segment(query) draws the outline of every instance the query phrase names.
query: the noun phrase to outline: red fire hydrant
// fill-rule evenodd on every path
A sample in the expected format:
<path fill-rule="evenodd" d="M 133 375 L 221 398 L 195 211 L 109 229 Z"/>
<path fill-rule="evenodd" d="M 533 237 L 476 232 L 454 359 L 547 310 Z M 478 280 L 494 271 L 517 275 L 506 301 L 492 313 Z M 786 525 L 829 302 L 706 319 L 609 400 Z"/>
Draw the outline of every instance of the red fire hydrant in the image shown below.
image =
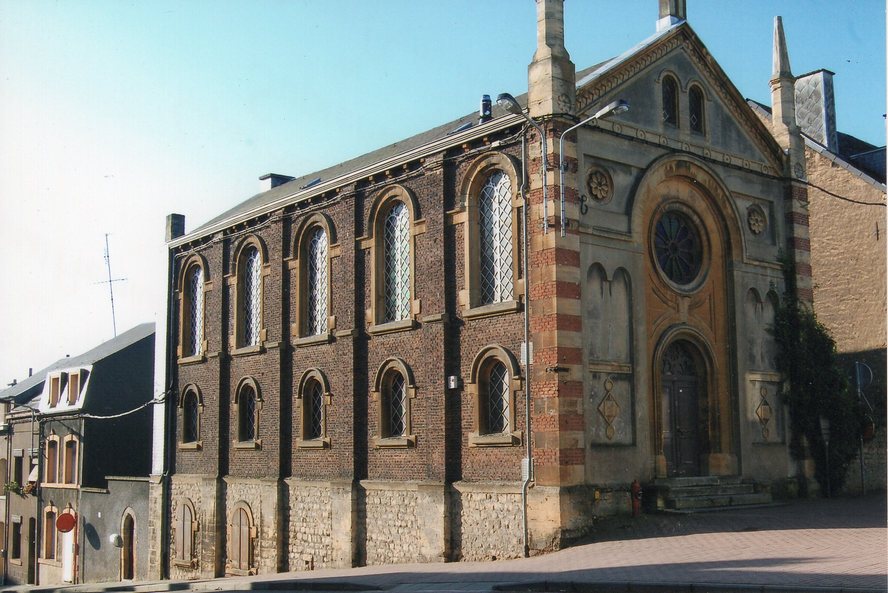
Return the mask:
<path fill-rule="evenodd" d="M 642 498 L 642 489 L 638 480 L 634 480 L 630 487 L 632 516 L 636 517 L 640 514 Z"/>

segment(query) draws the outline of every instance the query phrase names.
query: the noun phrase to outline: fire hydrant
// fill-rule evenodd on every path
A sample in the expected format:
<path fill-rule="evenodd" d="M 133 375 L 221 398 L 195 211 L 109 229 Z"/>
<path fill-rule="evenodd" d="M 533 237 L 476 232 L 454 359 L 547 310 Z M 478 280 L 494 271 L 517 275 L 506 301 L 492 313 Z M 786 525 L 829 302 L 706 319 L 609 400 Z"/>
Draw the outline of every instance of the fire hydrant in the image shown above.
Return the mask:
<path fill-rule="evenodd" d="M 632 516 L 636 517 L 640 514 L 642 498 L 642 489 L 638 480 L 634 480 L 630 487 Z"/>

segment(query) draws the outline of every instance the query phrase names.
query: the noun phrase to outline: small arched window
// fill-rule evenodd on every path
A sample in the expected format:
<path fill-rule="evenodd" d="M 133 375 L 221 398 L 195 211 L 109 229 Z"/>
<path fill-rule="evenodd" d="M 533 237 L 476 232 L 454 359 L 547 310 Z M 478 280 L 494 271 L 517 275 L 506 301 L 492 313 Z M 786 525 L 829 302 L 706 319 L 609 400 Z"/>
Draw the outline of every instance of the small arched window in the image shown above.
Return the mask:
<path fill-rule="evenodd" d="M 497 345 L 491 345 L 484 348 L 476 357 L 472 365 L 471 378 L 467 386 L 467 393 L 474 399 L 476 412 L 476 430 L 469 434 L 469 446 L 508 446 L 520 444 L 522 435 L 516 428 L 516 395 L 522 390 L 522 381 L 517 360 L 510 352 Z"/>
<path fill-rule="evenodd" d="M 407 406 L 406 387 L 403 375 L 395 370 L 390 370 L 384 378 L 382 395 L 383 399 L 382 410 L 382 434 L 384 438 L 400 437 L 406 434 Z"/>
<path fill-rule="evenodd" d="M 371 397 L 378 402 L 378 431 L 374 439 L 376 447 L 409 447 L 415 445 L 416 436 L 412 434 L 411 407 L 416 394 L 416 388 L 412 372 L 401 359 L 393 358 L 386 361 L 377 372 Z"/>
<path fill-rule="evenodd" d="M 384 218 L 383 235 L 383 299 L 384 309 L 382 322 L 390 322 L 404 320 L 410 316 L 411 307 L 410 280 L 410 213 L 404 202 L 394 201 Z"/>
<path fill-rule="evenodd" d="M 238 388 L 235 402 L 237 411 L 237 442 L 248 447 L 254 447 L 260 444 L 258 436 L 258 420 L 261 403 L 255 382 L 250 379 L 245 379 Z"/>
<path fill-rule="evenodd" d="M 323 434 L 323 390 L 320 384 L 317 380 L 312 379 L 307 382 L 303 396 L 304 414 L 304 428 L 303 437 L 307 440 L 320 439 Z"/>
<path fill-rule="evenodd" d="M 181 443 L 196 445 L 200 438 L 200 397 L 194 388 L 187 388 L 182 398 L 181 406 L 182 412 L 182 420 Z"/>
<path fill-rule="evenodd" d="M 514 299 L 513 258 L 512 191 L 510 178 L 502 171 L 492 173 L 480 191 L 478 212 L 480 259 L 480 305 L 497 303 Z"/>
<path fill-rule="evenodd" d="M 229 571 L 234 574 L 254 574 L 254 541 L 257 535 L 249 506 L 243 502 L 239 502 L 234 507 L 231 514 L 229 527 L 230 533 L 229 544 L 228 567 Z"/>
<path fill-rule="evenodd" d="M 703 93 L 699 86 L 693 85 L 689 91 L 689 118 L 690 128 L 692 132 L 703 134 L 705 131 L 705 105 Z"/>
<path fill-rule="evenodd" d="M 679 126 L 678 105 L 678 85 L 674 77 L 667 75 L 662 80 L 662 114 L 664 123 L 677 127 Z"/>
<path fill-rule="evenodd" d="M 325 229 L 319 226 L 309 232 L 306 254 L 307 258 L 306 278 L 307 282 L 306 325 L 306 335 L 318 335 L 328 332 L 328 238 Z"/>
<path fill-rule="evenodd" d="M 482 421 L 479 427 L 480 434 L 498 434 L 509 432 L 511 428 L 510 423 L 511 411 L 509 386 L 510 380 L 508 371 L 504 363 L 491 357 L 482 369 L 479 378 L 479 391 Z"/>

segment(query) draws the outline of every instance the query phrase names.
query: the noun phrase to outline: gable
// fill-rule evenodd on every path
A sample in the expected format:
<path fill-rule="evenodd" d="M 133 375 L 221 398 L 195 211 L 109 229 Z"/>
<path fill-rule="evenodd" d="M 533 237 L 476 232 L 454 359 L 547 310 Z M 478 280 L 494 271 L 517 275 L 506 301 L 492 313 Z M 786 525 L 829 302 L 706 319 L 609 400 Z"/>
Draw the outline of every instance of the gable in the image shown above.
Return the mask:
<path fill-rule="evenodd" d="M 779 175 L 783 168 L 782 152 L 768 129 L 752 111 L 735 87 L 686 23 L 681 23 L 653 37 L 597 69 L 579 81 L 577 93 L 577 110 L 580 117 L 588 116 L 599 106 L 618 98 L 628 100 L 632 109 L 621 118 L 622 134 L 631 134 L 640 140 L 699 155 L 704 158 L 766 174 Z M 674 125 L 663 122 L 662 87 L 665 78 L 671 76 L 678 84 L 678 124 Z M 691 131 L 688 120 L 689 91 L 693 86 L 703 92 L 705 124 L 703 133 Z"/>

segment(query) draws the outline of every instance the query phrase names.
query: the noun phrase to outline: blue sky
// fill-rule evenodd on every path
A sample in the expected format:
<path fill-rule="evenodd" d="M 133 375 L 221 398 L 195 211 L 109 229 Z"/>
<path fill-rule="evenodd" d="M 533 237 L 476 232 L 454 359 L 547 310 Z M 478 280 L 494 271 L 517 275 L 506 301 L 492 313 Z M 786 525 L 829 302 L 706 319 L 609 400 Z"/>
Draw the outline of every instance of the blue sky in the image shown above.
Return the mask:
<path fill-rule="evenodd" d="M 183 213 L 189 230 L 258 191 L 258 176 L 267 172 L 303 175 L 475 111 L 481 95 L 526 91 L 526 69 L 535 45 L 534 0 L 289 0 L 0 0 L 0 221 L 3 306 L 0 310 L 0 380 L 4 384 L 67 354 L 75 355 L 113 336 L 103 253 L 105 233 L 110 233 L 112 274 L 127 280 L 114 284 L 119 331 L 152 319 L 164 284 L 163 223 L 168 212 Z M 773 16 L 783 15 L 794 74 L 826 67 L 834 72 L 839 129 L 878 145 L 885 145 L 885 6 L 883 0 L 758 0 L 740 1 L 688 0 L 688 21 L 744 96 L 768 103 Z M 655 32 L 657 0 L 566 0 L 566 44 L 578 70 L 618 54 Z"/>

